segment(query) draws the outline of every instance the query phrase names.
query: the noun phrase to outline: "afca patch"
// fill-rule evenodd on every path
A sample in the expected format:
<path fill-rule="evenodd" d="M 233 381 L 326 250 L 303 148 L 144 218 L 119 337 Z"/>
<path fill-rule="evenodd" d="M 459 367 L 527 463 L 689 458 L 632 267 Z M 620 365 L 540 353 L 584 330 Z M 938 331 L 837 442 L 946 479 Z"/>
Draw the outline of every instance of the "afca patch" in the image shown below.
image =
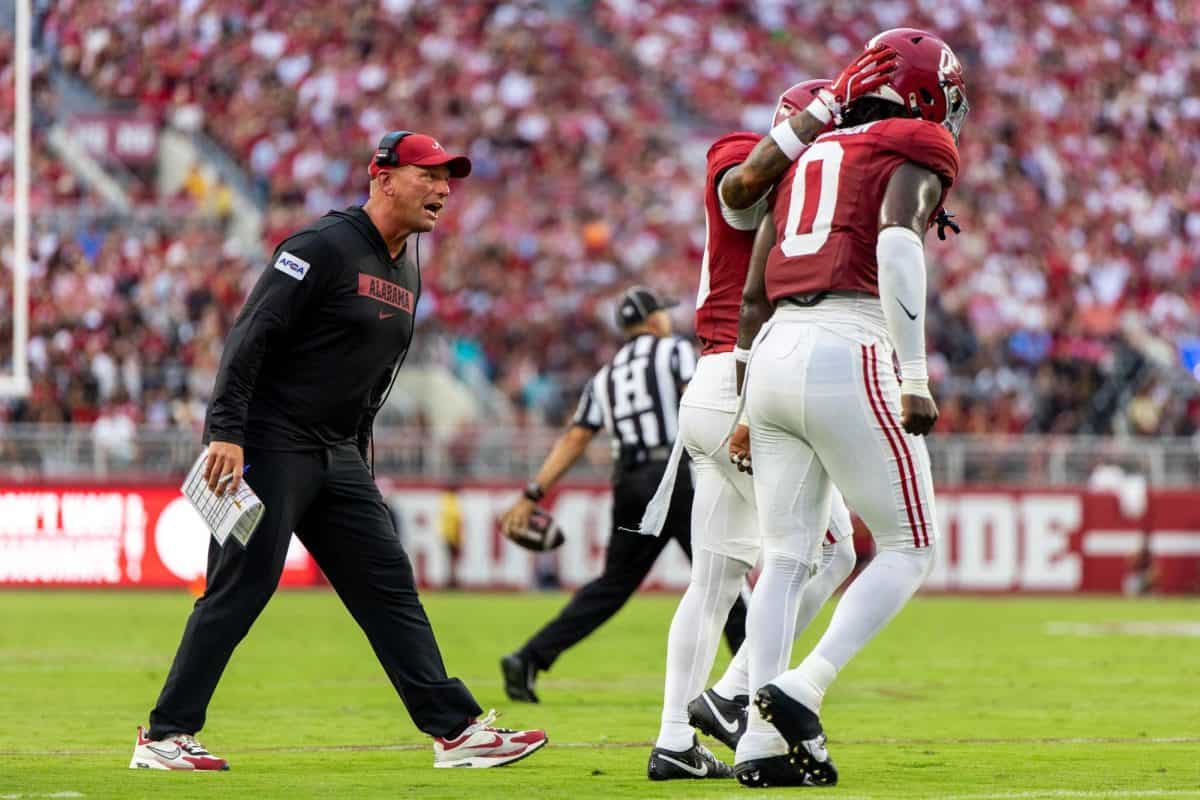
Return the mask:
<path fill-rule="evenodd" d="M 286 251 L 284 251 L 279 254 L 274 264 L 274 268 L 299 281 L 305 277 L 310 267 L 310 263 Z"/>

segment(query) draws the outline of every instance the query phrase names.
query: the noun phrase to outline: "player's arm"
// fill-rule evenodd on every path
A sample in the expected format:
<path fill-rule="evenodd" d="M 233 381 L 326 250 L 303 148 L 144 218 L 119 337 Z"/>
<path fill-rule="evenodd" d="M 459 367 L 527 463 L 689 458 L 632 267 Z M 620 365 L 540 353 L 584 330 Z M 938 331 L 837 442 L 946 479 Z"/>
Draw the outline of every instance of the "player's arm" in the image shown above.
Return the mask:
<path fill-rule="evenodd" d="M 758 143 L 743 162 L 729 169 L 721 179 L 718 193 L 723 213 L 727 216 L 730 211 L 747 210 L 761 205 L 765 206 L 768 191 L 774 186 L 805 147 L 826 129 L 827 125 L 805 109 L 782 122 Z"/>
<path fill-rule="evenodd" d="M 322 288 L 329 272 L 328 265 L 314 266 L 325 258 L 323 245 L 318 235 L 309 233 L 293 237 L 280 246 L 270 263 L 260 276 L 226 339 L 211 399 L 205 436 L 208 446 L 204 477 L 213 491 L 217 491 L 219 484 L 229 491 L 236 491 L 243 471 L 245 423 L 251 398 L 266 355 L 272 343 L 288 333 L 300 312 Z"/>
<path fill-rule="evenodd" d="M 502 530 L 507 537 L 512 538 L 527 529 L 530 516 L 543 496 L 581 457 L 594 436 L 604 425 L 604 411 L 595 392 L 595 381 L 605 375 L 603 371 L 586 384 L 570 426 L 556 441 L 534 478 L 517 501 L 504 515 L 502 521 Z"/>
<path fill-rule="evenodd" d="M 943 194 L 943 185 L 938 175 L 928 169 L 909 162 L 898 168 L 889 181 L 880 209 L 877 248 L 878 280 L 880 299 L 889 334 L 900 363 L 902 380 L 901 391 L 902 425 L 909 434 L 924 435 L 931 430 L 938 416 L 938 409 L 929 391 L 925 344 L 926 274 L 923 239 L 931 219 L 938 208 Z"/>
<path fill-rule="evenodd" d="M 527 528 L 529 519 L 541 496 L 552 488 L 557 482 L 583 455 L 597 431 L 585 425 L 573 423 L 556 441 L 526 491 L 505 514 L 502 521 L 502 530 L 505 535 L 512 538 Z"/>
<path fill-rule="evenodd" d="M 767 295 L 765 276 L 765 268 L 768 256 L 776 241 L 776 233 L 773 218 L 768 216 L 762 220 L 758 228 L 752 250 L 739 313 L 737 346 L 735 350 L 737 393 L 742 394 L 746 365 L 750 349 L 762 326 L 771 315 L 773 310 Z"/>
<path fill-rule="evenodd" d="M 761 327 L 770 316 L 773 310 L 767 295 L 765 279 L 765 267 L 768 256 L 777 239 L 773 220 L 769 215 L 760 223 L 752 249 L 739 315 L 739 326 L 737 346 L 735 350 L 736 385 L 738 394 L 743 392 L 746 364 L 751 346 Z M 752 473 L 748 425 L 738 424 L 731 437 L 729 448 L 730 459 L 741 471 Z"/>
<path fill-rule="evenodd" d="M 719 196 L 723 211 L 747 209 L 765 200 L 768 190 L 776 184 L 790 165 L 816 137 L 829 128 L 836 118 L 840 118 L 841 110 L 855 99 L 871 92 L 888 81 L 896 69 L 896 52 L 883 44 L 862 53 L 843 70 L 828 88 L 821 90 L 805 109 L 780 123 L 756 145 L 744 162 L 728 171 L 720 183 Z"/>

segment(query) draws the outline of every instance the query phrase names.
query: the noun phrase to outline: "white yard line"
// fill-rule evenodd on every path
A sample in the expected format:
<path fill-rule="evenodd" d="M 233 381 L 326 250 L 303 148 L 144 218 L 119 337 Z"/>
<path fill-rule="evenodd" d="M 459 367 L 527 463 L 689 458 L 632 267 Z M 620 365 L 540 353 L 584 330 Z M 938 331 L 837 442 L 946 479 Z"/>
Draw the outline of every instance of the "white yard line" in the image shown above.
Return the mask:
<path fill-rule="evenodd" d="M 1200 637 L 1200 621 L 1176 620 L 1162 620 L 1158 621 L 1144 620 L 1085 622 L 1046 622 L 1045 627 L 1046 632 L 1051 635 L 1104 636 L 1120 635 L 1129 636 L 1163 636 Z"/>

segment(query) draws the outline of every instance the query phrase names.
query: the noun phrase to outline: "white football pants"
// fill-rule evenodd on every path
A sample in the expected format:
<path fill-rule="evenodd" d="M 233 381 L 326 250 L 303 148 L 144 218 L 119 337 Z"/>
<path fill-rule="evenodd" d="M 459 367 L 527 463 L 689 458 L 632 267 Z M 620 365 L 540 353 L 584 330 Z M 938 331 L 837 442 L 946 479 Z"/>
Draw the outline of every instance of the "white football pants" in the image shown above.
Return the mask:
<path fill-rule="evenodd" d="M 866 568 L 842 600 L 821 644 L 836 645 L 840 663 L 827 666 L 812 683 L 819 684 L 810 694 L 820 696 L 839 668 L 888 622 L 919 586 L 932 564 L 931 546 L 938 540 L 928 453 L 922 439 L 905 434 L 900 426 L 899 384 L 892 366 L 892 352 L 886 340 L 866 326 L 814 324 L 810 310 L 780 307 L 756 344 L 747 377 L 747 405 L 765 569 L 750 604 L 747 626 L 750 655 L 750 685 L 753 691 L 788 669 L 793 630 L 778 631 L 777 621 L 793 619 L 829 520 L 834 483 L 868 526 L 882 554 L 892 553 L 911 569 L 890 570 L 888 557 Z M 749 730 L 739 746 L 738 761 L 786 751 L 782 738 L 752 710 Z"/>

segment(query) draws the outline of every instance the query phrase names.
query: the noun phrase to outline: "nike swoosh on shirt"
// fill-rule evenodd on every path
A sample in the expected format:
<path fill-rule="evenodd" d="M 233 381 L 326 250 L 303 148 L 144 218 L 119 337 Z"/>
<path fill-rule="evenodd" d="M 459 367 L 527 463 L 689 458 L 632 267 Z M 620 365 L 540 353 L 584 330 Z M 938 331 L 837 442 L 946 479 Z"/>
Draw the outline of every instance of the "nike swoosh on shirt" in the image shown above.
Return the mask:
<path fill-rule="evenodd" d="M 735 734 L 739 726 L 736 720 L 732 723 L 728 722 L 719 711 L 707 693 L 702 695 L 703 699 L 724 729 L 731 734 Z"/>
<path fill-rule="evenodd" d="M 897 300 L 898 303 L 909 318 L 910 320 L 914 321 L 917 319 L 917 315 L 909 311 L 909 310 L 898 297 Z"/>
<path fill-rule="evenodd" d="M 384 320 L 389 319 L 397 315 L 397 312 L 387 313 L 388 312 L 379 311 L 378 316 L 379 320 Z"/>
<path fill-rule="evenodd" d="M 692 775 L 698 777 L 705 777 L 708 773 L 708 764 L 702 762 L 701 767 L 697 768 L 666 755 L 659 754 L 659 758 L 680 768 Z"/>

